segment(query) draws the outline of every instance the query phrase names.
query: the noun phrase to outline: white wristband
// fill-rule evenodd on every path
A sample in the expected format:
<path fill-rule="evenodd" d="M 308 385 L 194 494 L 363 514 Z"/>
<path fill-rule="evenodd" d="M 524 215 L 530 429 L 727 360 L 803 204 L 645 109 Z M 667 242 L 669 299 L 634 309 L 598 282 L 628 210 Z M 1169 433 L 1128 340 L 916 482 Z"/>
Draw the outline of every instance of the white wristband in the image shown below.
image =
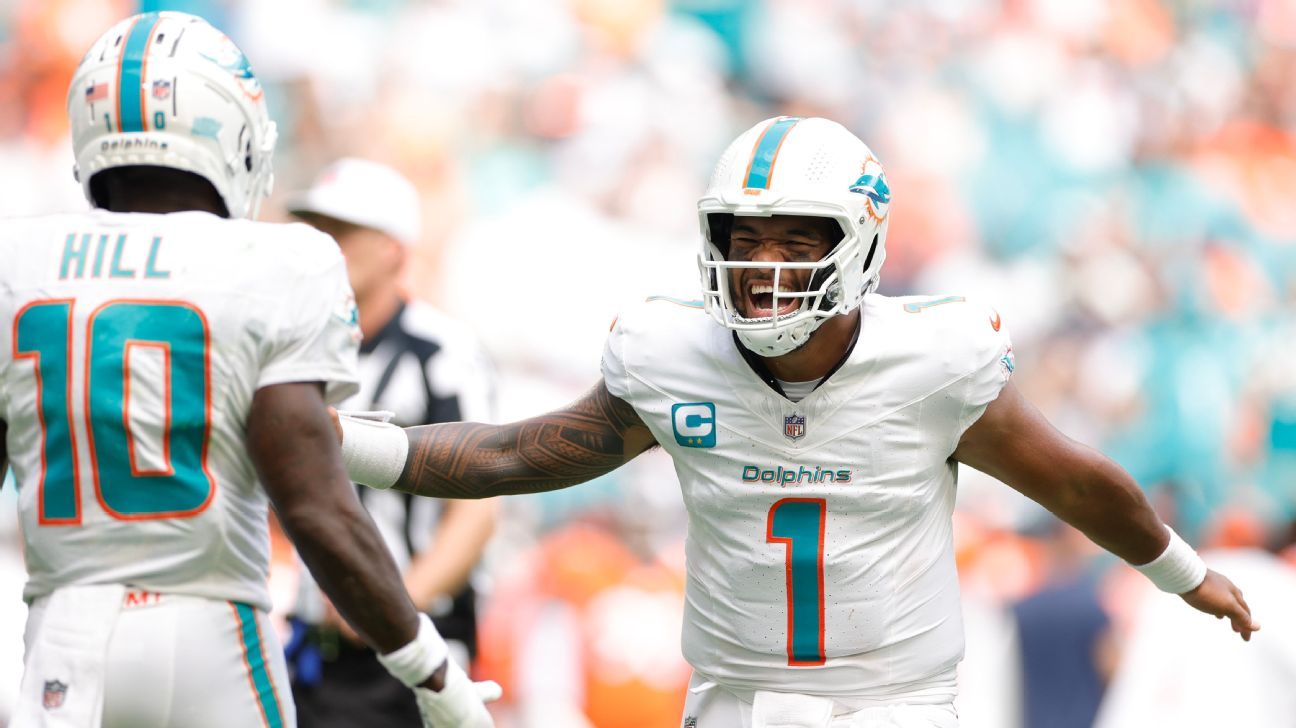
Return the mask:
<path fill-rule="evenodd" d="M 1193 590 L 1204 581 L 1207 571 L 1206 564 L 1189 544 L 1182 540 L 1176 532 L 1167 525 L 1165 527 L 1171 537 L 1169 543 L 1161 555 L 1148 564 L 1133 566 L 1151 580 L 1160 590 L 1174 594 L 1182 594 Z"/>
<path fill-rule="evenodd" d="M 414 640 L 393 652 L 378 655 L 377 659 L 392 675 L 409 687 L 413 688 L 423 683 L 448 657 L 448 646 L 426 614 L 419 614 L 419 626 L 417 635 Z"/>
<path fill-rule="evenodd" d="M 379 489 L 386 489 L 394 485 L 404 469 L 409 447 L 408 438 L 403 429 L 394 425 L 369 419 L 361 419 L 339 413 L 339 421 L 343 434 L 341 446 L 343 461 L 350 478 L 356 482 Z"/>

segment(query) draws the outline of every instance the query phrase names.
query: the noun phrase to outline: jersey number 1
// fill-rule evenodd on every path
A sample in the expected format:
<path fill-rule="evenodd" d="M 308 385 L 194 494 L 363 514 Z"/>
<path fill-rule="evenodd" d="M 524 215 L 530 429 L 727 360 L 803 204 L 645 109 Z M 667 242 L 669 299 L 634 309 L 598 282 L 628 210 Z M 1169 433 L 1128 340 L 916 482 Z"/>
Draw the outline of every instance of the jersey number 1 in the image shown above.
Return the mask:
<path fill-rule="evenodd" d="M 787 643 L 788 665 L 793 666 L 816 666 L 825 664 L 824 635 L 824 577 L 823 554 L 826 517 L 826 501 L 821 498 L 785 498 L 776 502 L 769 511 L 767 523 L 767 543 L 783 543 L 786 548 L 786 580 L 788 612 Z"/>
<path fill-rule="evenodd" d="M 205 467 L 210 429 L 209 334 L 205 318 L 199 310 L 185 302 L 120 300 L 106 303 L 92 313 L 86 328 L 84 383 L 84 402 L 79 412 L 85 420 L 96 498 L 107 513 L 120 521 L 193 516 L 205 508 L 214 492 L 214 481 Z M 43 525 L 75 525 L 81 522 L 80 480 L 73 420 L 78 409 L 73 399 L 72 314 L 74 299 L 39 301 L 20 309 L 14 325 L 14 358 L 34 360 L 38 416 L 42 432 L 42 472 L 39 484 L 39 522 Z M 163 467 L 148 470 L 137 464 L 130 413 L 133 354 L 149 348 L 160 351 L 162 404 L 165 409 L 161 448 Z"/>

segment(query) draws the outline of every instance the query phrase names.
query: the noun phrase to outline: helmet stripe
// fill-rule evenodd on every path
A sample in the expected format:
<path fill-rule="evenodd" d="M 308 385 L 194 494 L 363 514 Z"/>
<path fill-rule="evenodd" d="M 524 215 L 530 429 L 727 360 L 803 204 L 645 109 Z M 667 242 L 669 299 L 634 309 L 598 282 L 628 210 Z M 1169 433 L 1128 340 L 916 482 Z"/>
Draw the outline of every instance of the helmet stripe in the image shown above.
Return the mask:
<path fill-rule="evenodd" d="M 118 72 L 118 130 L 122 132 L 144 132 L 144 118 L 143 69 L 146 52 L 160 18 L 157 12 L 139 15 L 129 29 L 121 54 Z"/>
<path fill-rule="evenodd" d="M 745 179 L 744 188 L 750 190 L 769 188 L 778 152 L 788 132 L 801 119 L 797 117 L 782 117 L 767 126 L 760 136 L 754 148 Z"/>

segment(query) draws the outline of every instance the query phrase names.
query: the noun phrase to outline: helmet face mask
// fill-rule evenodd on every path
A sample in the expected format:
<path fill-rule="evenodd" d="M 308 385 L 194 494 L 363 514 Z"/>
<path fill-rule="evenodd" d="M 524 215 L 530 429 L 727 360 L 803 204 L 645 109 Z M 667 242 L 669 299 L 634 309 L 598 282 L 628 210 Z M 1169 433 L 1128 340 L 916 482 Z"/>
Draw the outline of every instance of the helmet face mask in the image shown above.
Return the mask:
<path fill-rule="evenodd" d="M 94 196 L 90 180 L 104 170 L 132 166 L 159 166 L 194 173 L 215 187 L 231 217 L 254 218 L 261 200 L 268 195 L 273 184 L 272 159 L 277 133 L 267 111 L 262 90 L 245 56 L 229 38 L 198 17 L 178 12 L 143 13 L 121 21 L 98 39 L 85 56 L 73 77 L 67 104 L 72 131 L 77 178 L 91 204 L 102 204 Z"/>
<path fill-rule="evenodd" d="M 779 357 L 801 347 L 825 320 L 854 310 L 877 282 L 885 253 L 885 236 L 890 195 L 881 165 L 865 144 L 844 128 L 829 120 L 782 117 L 760 123 L 738 138 L 723 154 L 708 189 L 698 204 L 704 249 L 698 259 L 705 308 L 718 323 L 734 331 L 744 346 L 763 357 Z M 842 238 L 818 261 L 747 262 L 731 259 L 727 220 L 777 216 L 831 217 L 842 230 Z M 730 279 L 732 272 L 753 268 L 768 270 L 775 280 L 771 316 L 745 318 Z M 784 279 L 798 278 L 794 270 L 812 271 L 801 290 L 779 290 Z M 789 302 L 799 299 L 800 305 L 792 309 Z"/>
<path fill-rule="evenodd" d="M 743 260 L 733 252 L 733 245 L 708 241 L 709 255 L 699 258 L 699 264 L 705 280 L 709 282 L 704 293 L 718 307 L 729 328 L 741 333 L 788 329 L 783 333 L 801 341 L 805 333 L 787 322 L 794 317 L 802 321 L 819 321 L 842 313 L 842 299 L 837 260 L 842 250 L 840 228 L 836 240 L 830 242 L 826 253 L 817 260 L 757 261 Z M 751 301 L 743 305 L 746 294 L 738 282 L 748 278 L 744 271 L 758 271 L 756 279 L 769 287 L 770 302 L 768 315 L 753 315 Z M 715 219 L 722 215 L 712 213 L 711 222 L 715 236 Z M 735 225 L 741 225 L 744 218 L 734 218 Z"/>

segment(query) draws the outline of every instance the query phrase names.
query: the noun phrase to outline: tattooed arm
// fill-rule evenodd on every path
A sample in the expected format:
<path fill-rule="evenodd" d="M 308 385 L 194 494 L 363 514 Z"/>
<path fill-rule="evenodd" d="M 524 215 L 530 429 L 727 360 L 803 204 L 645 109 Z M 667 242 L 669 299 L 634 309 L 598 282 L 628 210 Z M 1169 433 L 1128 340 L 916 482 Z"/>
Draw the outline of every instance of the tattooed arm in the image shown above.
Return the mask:
<path fill-rule="evenodd" d="M 410 446 L 406 465 L 394 488 L 413 494 L 447 498 L 479 498 L 554 490 L 581 483 L 613 470 L 655 445 L 654 437 L 629 404 L 611 395 L 601 379 L 588 393 L 565 408 L 522 421 L 499 426 L 474 423 L 454 423 L 407 428 Z"/>

